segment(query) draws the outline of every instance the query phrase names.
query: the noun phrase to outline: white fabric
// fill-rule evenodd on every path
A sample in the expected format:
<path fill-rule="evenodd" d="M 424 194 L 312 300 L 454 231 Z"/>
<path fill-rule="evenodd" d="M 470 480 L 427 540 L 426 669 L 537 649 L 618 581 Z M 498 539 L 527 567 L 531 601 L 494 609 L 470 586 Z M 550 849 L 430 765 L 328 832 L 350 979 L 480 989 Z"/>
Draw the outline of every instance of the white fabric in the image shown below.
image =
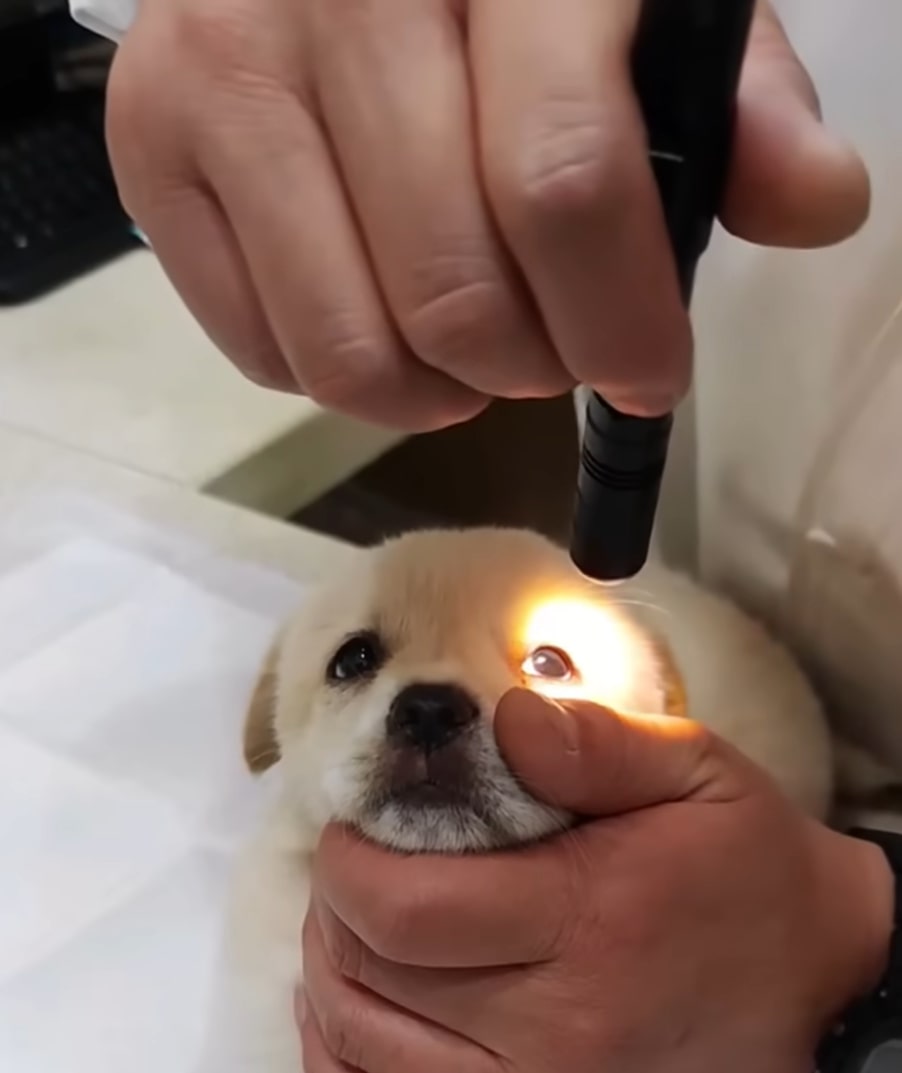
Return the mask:
<path fill-rule="evenodd" d="M 851 241 L 827 251 L 795 252 L 756 248 L 719 232 L 702 262 L 693 307 L 697 360 L 695 394 L 680 410 L 659 515 L 659 544 L 663 555 L 734 591 L 790 635 L 813 672 L 841 730 L 902 770 L 902 416 L 902 84 L 897 45 L 902 38 L 902 4 L 894 0 L 777 0 L 776 6 L 818 86 L 827 122 L 856 145 L 867 162 L 873 185 L 873 212 L 867 227 Z"/>
<path fill-rule="evenodd" d="M 20 1073 L 192 1073 L 221 935 L 223 902 L 232 850 L 255 816 L 265 790 L 242 771 L 239 724 L 274 625 L 302 595 L 292 582 L 211 555 L 202 549 L 91 505 L 79 505 L 77 526 L 71 509 L 23 515 L 0 531 L 0 1026 L 0 1070 Z"/>
<path fill-rule="evenodd" d="M 887 327 L 902 299 L 902 77 L 898 48 L 902 35 L 902 3 L 892 0 L 785 0 L 777 5 L 818 86 L 827 122 L 854 142 L 867 160 L 873 183 L 873 217 L 860 235 L 834 250 L 804 253 L 756 249 L 720 234 L 702 264 L 694 308 L 697 342 L 696 416 L 699 558 L 706 575 L 739 591 L 791 631 L 815 671 L 845 731 L 873 746 L 902 772 L 902 661 L 898 656 L 902 639 L 902 319 Z"/>
<path fill-rule="evenodd" d="M 116 43 L 120 42 L 136 17 L 138 9 L 137 0 L 69 0 L 70 11 L 74 20 L 87 29 Z"/>

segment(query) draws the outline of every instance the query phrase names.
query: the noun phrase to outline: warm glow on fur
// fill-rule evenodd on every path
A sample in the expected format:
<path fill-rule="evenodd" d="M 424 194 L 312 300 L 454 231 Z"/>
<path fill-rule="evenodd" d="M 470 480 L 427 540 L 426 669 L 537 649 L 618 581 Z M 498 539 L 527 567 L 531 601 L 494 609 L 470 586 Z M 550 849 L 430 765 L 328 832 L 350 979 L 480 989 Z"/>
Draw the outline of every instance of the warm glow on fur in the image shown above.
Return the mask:
<path fill-rule="evenodd" d="M 527 649 L 552 646 L 566 653 L 574 665 L 575 673 L 570 680 L 531 678 L 530 688 L 554 698 L 572 698 L 585 699 L 619 710 L 630 709 L 635 695 L 636 677 L 640 672 L 636 632 L 612 607 L 578 598 L 555 598 L 538 604 L 530 614 L 524 628 L 524 639 Z"/>

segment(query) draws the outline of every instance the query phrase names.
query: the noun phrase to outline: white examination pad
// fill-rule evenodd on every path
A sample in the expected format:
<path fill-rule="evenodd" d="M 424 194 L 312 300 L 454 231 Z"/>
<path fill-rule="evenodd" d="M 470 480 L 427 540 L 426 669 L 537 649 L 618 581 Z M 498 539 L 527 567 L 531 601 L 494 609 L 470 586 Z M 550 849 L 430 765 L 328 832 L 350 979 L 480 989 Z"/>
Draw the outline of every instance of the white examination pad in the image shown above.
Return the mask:
<path fill-rule="evenodd" d="M 190 1073 L 195 1063 L 219 939 L 230 854 L 255 815 L 264 792 L 241 768 L 240 725 L 262 656 L 278 622 L 302 597 L 297 583 L 221 557 L 97 506 L 78 504 L 78 523 L 62 524 L 39 511 L 0 534 L 0 1070 L 10 1073 Z"/>

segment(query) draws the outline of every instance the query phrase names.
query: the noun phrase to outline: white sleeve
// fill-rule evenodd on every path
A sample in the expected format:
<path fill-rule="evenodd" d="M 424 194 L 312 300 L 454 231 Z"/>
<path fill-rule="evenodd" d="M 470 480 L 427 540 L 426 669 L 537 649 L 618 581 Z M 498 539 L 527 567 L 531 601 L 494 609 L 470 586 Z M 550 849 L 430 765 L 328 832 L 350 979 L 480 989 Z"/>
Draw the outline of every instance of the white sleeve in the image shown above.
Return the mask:
<path fill-rule="evenodd" d="M 815 674 L 841 730 L 902 770 L 902 481 L 902 78 L 902 2 L 890 0 L 778 0 L 790 36 L 818 86 L 827 123 L 857 146 L 871 171 L 873 194 L 871 219 L 858 236 L 834 249 L 806 252 L 761 249 L 719 234 L 701 265 L 693 310 L 697 344 L 696 411 L 699 560 L 707 577 L 739 592 L 792 635 Z"/>
<path fill-rule="evenodd" d="M 69 0 L 70 12 L 74 20 L 88 30 L 119 44 L 136 17 L 138 4 L 137 0 Z"/>

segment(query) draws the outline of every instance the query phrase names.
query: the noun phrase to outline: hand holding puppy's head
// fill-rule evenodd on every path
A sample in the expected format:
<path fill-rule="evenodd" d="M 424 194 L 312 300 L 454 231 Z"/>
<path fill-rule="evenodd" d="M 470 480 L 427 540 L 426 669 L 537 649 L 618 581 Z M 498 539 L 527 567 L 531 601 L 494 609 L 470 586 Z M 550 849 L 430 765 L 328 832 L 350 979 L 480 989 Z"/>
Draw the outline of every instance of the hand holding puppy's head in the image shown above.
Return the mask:
<path fill-rule="evenodd" d="M 316 591 L 298 616 L 283 629 L 266 662 L 253 697 L 245 731 L 245 758 L 254 772 L 280 763 L 282 778 L 303 822 L 317 830 L 332 820 L 351 823 L 379 843 L 405 851 L 459 851 L 487 849 L 534 840 L 566 825 L 571 816 L 537 801 L 518 783 L 498 753 L 492 730 L 493 713 L 500 698 L 513 687 L 526 686 L 552 696 L 578 696 L 623 710 L 681 715 L 677 677 L 665 651 L 617 605 L 616 596 L 581 579 L 563 552 L 537 535 L 523 531 L 483 530 L 414 533 L 358 554 L 348 571 Z"/>

